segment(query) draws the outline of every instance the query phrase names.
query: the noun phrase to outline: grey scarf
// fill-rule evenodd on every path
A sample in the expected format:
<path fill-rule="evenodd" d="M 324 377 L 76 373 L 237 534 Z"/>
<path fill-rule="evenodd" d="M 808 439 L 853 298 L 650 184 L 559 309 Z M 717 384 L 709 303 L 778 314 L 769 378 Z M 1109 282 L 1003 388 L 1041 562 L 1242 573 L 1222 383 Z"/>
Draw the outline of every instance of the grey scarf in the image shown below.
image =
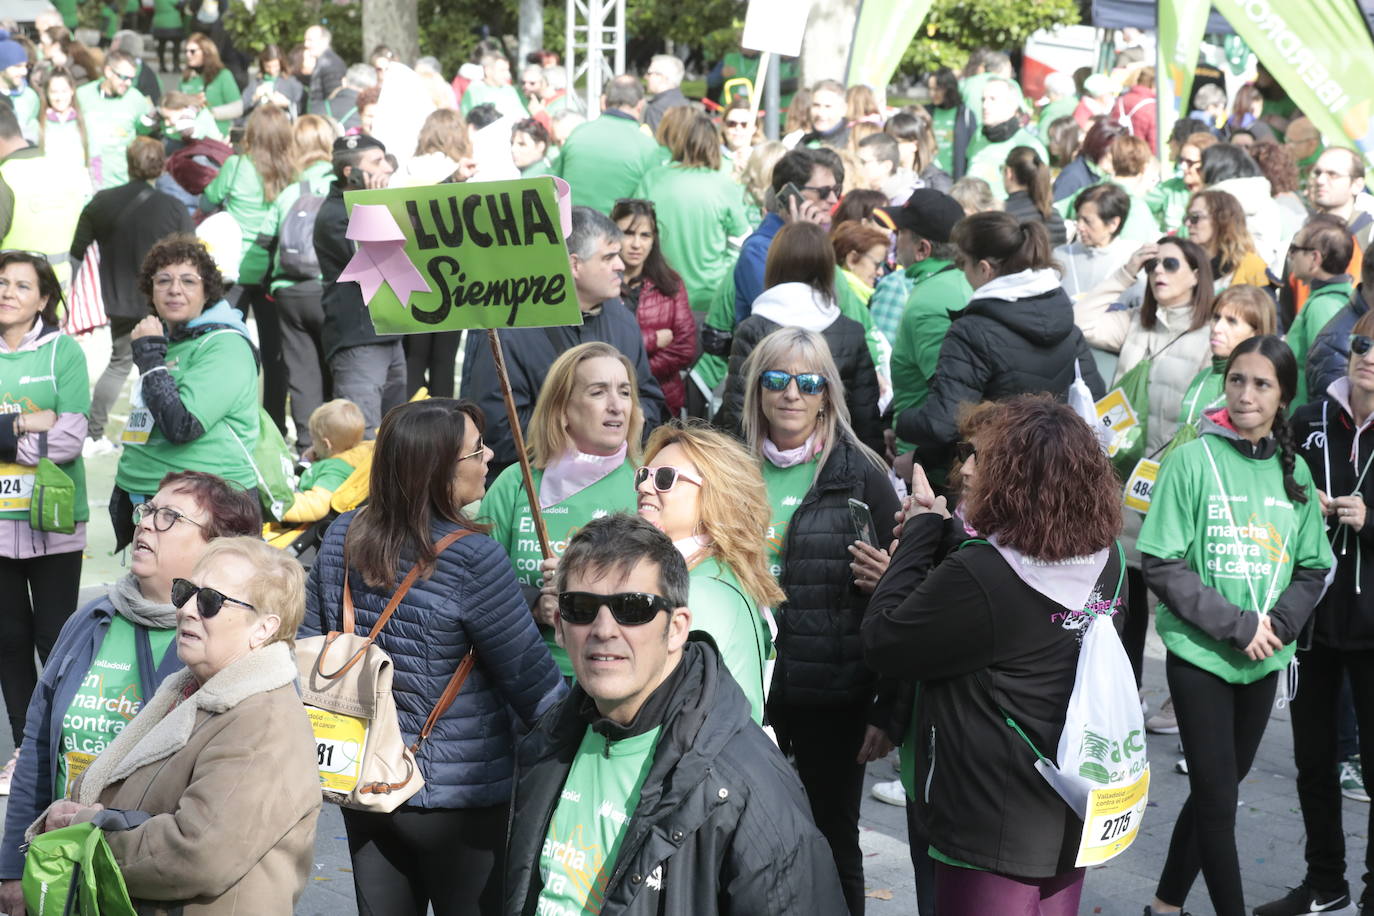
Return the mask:
<path fill-rule="evenodd" d="M 170 629 L 176 626 L 176 609 L 170 604 L 157 603 L 145 597 L 140 589 L 138 580 L 131 572 L 109 586 L 108 596 L 118 613 L 132 623 L 152 629 Z"/>

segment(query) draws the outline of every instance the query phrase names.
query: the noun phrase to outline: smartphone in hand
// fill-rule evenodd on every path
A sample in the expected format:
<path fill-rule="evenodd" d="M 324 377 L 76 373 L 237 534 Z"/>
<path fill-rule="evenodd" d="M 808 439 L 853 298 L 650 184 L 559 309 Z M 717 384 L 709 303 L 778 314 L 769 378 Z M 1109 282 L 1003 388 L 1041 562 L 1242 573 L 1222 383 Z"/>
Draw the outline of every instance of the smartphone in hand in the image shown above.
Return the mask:
<path fill-rule="evenodd" d="M 848 504 L 856 539 L 861 541 L 870 546 L 877 547 L 877 540 L 869 506 L 860 500 L 849 498 Z"/>

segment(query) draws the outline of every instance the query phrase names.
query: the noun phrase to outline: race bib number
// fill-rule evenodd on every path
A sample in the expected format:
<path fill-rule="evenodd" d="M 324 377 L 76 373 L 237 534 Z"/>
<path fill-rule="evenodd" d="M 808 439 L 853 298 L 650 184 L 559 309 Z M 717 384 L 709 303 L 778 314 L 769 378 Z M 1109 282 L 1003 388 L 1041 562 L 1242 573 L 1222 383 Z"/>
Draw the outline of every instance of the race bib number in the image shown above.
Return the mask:
<path fill-rule="evenodd" d="M 0 463 L 0 510 L 29 510 L 34 483 L 34 468 L 12 463 Z"/>
<path fill-rule="evenodd" d="M 1137 836 L 1148 799 L 1149 769 L 1147 765 L 1137 779 L 1131 784 L 1091 789 L 1089 794 L 1085 819 L 1075 867 L 1099 865 L 1127 850 Z"/>
<path fill-rule="evenodd" d="M 1108 451 L 1109 457 L 1114 457 L 1121 447 L 1124 433 L 1138 425 L 1138 418 L 1122 390 L 1118 388 L 1113 390 L 1095 404 L 1096 411 L 1100 422 L 1111 432 L 1111 441 Z"/>
<path fill-rule="evenodd" d="M 1124 492 L 1124 503 L 1126 507 L 1144 514 L 1148 512 L 1151 503 L 1152 493 L 1159 471 L 1160 463 L 1142 458 L 1136 465 L 1127 481 Z"/>
<path fill-rule="evenodd" d="M 95 759 L 97 755 L 75 751 L 69 751 L 64 754 L 67 768 L 66 784 L 68 797 L 70 797 L 72 788 L 78 777 L 82 775 Z"/>
<path fill-rule="evenodd" d="M 154 425 L 154 418 L 146 406 L 143 398 L 140 378 L 133 391 L 130 404 L 130 415 L 120 438 L 121 443 L 128 444 L 146 444 L 150 438 Z"/>
<path fill-rule="evenodd" d="M 322 789 L 343 793 L 351 793 L 359 782 L 368 729 L 367 720 L 306 705 L 306 709 L 316 741 L 318 770 Z"/>

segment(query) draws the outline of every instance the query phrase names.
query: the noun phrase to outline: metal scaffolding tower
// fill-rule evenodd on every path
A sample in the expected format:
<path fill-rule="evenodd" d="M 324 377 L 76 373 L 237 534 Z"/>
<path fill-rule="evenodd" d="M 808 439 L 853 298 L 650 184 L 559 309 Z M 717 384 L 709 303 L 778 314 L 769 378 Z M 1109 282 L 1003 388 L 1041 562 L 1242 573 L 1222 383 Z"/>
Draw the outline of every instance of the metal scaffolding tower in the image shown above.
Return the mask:
<path fill-rule="evenodd" d="M 605 82 L 625 70 L 625 0 L 567 0 L 566 33 L 566 52 L 570 94 L 575 94 L 574 88 L 581 77 L 586 76 L 585 94 L 586 108 L 589 117 L 595 117 L 600 111 L 600 100 Z"/>

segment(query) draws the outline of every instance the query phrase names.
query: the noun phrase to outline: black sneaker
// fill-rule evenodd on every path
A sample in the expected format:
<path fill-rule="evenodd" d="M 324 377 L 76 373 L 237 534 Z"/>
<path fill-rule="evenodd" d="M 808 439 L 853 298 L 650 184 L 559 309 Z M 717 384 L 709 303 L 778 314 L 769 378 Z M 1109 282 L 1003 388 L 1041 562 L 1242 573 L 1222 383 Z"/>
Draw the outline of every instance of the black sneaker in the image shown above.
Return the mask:
<path fill-rule="evenodd" d="M 1154 911 L 1153 911 L 1151 906 L 1147 905 L 1144 909 L 1143 916 L 1153 916 Z M 1192 916 L 1188 911 L 1181 911 L 1176 914 L 1170 914 L 1170 916 Z"/>
<path fill-rule="evenodd" d="M 1349 894 L 1344 892 L 1334 897 L 1323 898 L 1304 882 L 1291 890 L 1286 896 L 1255 908 L 1253 916 L 1301 916 L 1311 914 L 1343 911 L 1350 906 Z"/>

